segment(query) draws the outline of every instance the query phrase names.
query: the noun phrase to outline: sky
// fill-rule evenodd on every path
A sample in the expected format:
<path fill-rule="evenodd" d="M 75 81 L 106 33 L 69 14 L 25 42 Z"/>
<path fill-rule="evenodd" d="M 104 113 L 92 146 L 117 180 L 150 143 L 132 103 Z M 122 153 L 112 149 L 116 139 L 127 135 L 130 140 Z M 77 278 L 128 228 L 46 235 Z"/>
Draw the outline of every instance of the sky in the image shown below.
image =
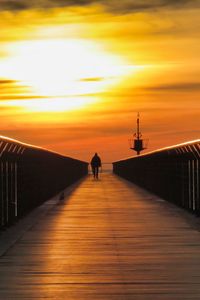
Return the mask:
<path fill-rule="evenodd" d="M 144 139 L 149 148 L 145 152 L 200 138 L 200 20 L 200 0 L 122 0 L 4 0 L 0 0 L 0 105 L 1 135 L 46 148 L 65 155 L 89 161 L 94 152 L 98 152 L 104 162 L 111 162 L 136 154 L 129 148 L 129 139 L 133 138 L 136 127 L 137 112 L 140 112 L 141 128 Z"/>

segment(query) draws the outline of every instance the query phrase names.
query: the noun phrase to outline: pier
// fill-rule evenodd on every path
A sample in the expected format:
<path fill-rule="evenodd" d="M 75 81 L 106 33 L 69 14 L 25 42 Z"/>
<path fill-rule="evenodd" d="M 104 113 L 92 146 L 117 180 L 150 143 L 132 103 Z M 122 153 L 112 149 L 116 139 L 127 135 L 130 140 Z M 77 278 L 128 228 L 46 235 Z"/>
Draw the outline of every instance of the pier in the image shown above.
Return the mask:
<path fill-rule="evenodd" d="M 200 298 L 200 231 L 199 218 L 174 204 L 112 173 L 102 173 L 99 180 L 94 180 L 91 175 L 84 176 L 71 187 L 66 188 L 64 198 L 61 202 L 58 195 L 38 206 L 12 226 L 3 231 L 0 236 L 0 243 L 5 242 L 7 236 L 7 247 L 1 252 L 0 263 L 0 299 L 49 299 L 90 300 L 95 299 L 112 300 L 196 300 Z"/>

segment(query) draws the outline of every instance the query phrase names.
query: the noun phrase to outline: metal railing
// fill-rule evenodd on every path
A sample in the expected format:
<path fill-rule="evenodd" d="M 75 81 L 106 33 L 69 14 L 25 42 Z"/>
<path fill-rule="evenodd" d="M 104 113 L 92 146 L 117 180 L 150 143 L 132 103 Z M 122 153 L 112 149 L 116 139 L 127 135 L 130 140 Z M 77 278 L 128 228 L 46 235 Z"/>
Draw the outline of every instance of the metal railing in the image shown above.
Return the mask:
<path fill-rule="evenodd" d="M 14 222 L 18 218 L 30 211 L 35 207 L 39 205 L 71 184 L 75 182 L 83 176 L 87 174 L 88 170 L 88 164 L 85 162 L 63 156 L 53 152 L 37 147 L 29 145 L 10 139 L 4 137 L 0 137 L 0 228 L 8 226 Z"/>
<path fill-rule="evenodd" d="M 118 175 L 146 189 L 171 202 L 197 214 L 199 216 L 200 212 L 200 140 L 186 143 L 166 148 L 136 157 L 130 158 L 113 163 L 113 171 Z"/>

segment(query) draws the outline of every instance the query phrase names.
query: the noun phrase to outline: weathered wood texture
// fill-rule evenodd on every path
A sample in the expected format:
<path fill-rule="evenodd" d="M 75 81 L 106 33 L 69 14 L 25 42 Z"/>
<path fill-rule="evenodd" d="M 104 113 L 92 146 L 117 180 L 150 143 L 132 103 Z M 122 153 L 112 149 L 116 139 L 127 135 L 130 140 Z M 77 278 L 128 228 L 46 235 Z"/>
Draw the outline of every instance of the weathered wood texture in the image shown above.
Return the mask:
<path fill-rule="evenodd" d="M 52 299 L 85 300 L 91 299 L 120 300 L 128 299 L 139 300 L 189 300 L 200 299 L 200 234 L 186 213 L 166 202 L 111 174 L 103 174 L 100 181 L 95 181 L 90 177 L 83 181 L 77 189 L 67 198 L 63 204 L 55 205 L 42 219 L 36 220 L 35 225 L 25 233 L 21 239 L 0 258 L 0 299 Z"/>

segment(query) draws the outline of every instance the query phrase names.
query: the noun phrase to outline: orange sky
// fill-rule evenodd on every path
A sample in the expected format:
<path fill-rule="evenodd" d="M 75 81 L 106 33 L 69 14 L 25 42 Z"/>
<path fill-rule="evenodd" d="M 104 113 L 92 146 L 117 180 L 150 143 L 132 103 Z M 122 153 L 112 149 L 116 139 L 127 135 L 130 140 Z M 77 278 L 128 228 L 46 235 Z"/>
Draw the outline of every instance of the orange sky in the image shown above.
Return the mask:
<path fill-rule="evenodd" d="M 128 140 L 135 130 L 137 112 L 140 111 L 143 135 L 149 140 L 148 151 L 163 147 L 199 138 L 200 130 L 200 62 L 199 58 L 200 48 L 200 24 L 199 20 L 200 0 L 177 1 L 163 0 L 151 1 L 125 0 L 121 3 L 117 0 L 52 1 L 48 0 L 41 1 L 33 0 L 28 2 L 24 0 L 14 1 L 2 0 L 0 5 L 0 102 L 1 134 L 25 142 L 48 148 L 66 155 L 88 160 L 95 151 L 99 152 L 103 160 L 109 162 L 134 154 L 129 148 Z"/>

